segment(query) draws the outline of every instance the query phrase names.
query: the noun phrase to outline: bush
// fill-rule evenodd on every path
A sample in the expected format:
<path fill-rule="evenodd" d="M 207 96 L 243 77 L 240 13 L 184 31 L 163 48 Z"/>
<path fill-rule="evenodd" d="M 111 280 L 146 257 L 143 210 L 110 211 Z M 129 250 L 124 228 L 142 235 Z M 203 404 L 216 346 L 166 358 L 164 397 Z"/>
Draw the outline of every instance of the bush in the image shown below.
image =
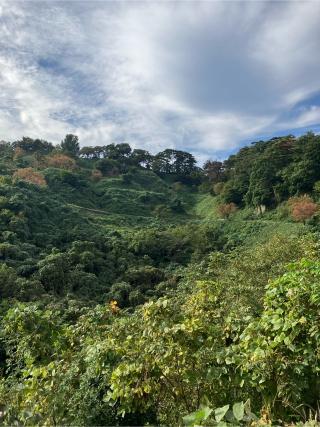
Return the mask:
<path fill-rule="evenodd" d="M 67 184 L 75 188 L 86 187 L 87 183 L 81 175 L 62 169 L 49 168 L 44 171 L 45 175 L 47 181 L 49 186 L 51 186 L 63 184 Z"/>
<path fill-rule="evenodd" d="M 48 165 L 57 168 L 72 170 L 74 169 L 76 165 L 75 160 L 66 155 L 57 153 L 52 156 L 48 157 L 47 160 Z"/>
<path fill-rule="evenodd" d="M 114 160 L 110 159 L 100 159 L 96 164 L 96 169 L 100 171 L 101 172 L 103 176 L 115 176 L 119 175 L 119 171 L 118 164 L 119 163 Z"/>
<path fill-rule="evenodd" d="M 306 196 L 301 197 L 290 198 L 288 202 L 289 208 L 290 206 L 291 215 L 294 220 L 298 222 L 304 222 L 309 219 L 312 218 L 315 213 L 319 210 L 319 206 L 315 203 L 313 201 L 310 197 Z"/>
<path fill-rule="evenodd" d="M 18 180 L 22 180 L 40 186 L 46 186 L 46 181 L 42 174 L 41 173 L 36 171 L 33 168 L 30 167 L 26 168 L 19 169 L 14 173 L 13 177 Z"/>
<path fill-rule="evenodd" d="M 91 175 L 91 179 L 96 182 L 101 180 L 103 176 L 102 172 L 99 170 L 96 169 L 92 171 Z"/>
<path fill-rule="evenodd" d="M 248 380 L 262 395 L 265 411 L 272 411 L 274 415 L 284 415 L 285 407 L 291 415 L 291 408 L 296 408 L 298 414 L 303 412 L 303 408 L 316 408 L 318 404 L 319 347 L 320 343 L 319 326 L 320 294 L 319 282 L 320 278 L 320 261 L 303 260 L 289 266 L 289 271 L 281 277 L 268 285 L 264 301 L 264 310 L 260 318 L 251 322 L 240 338 L 240 347 L 244 352 L 245 357 L 242 368 Z"/>
<path fill-rule="evenodd" d="M 215 195 L 220 195 L 222 192 L 224 187 L 224 183 L 223 182 L 219 182 L 213 185 L 213 191 Z"/>
<path fill-rule="evenodd" d="M 220 205 L 217 207 L 217 211 L 218 213 L 221 218 L 229 218 L 229 216 L 237 210 L 237 205 L 236 207 L 235 203 L 231 202 L 232 203 L 228 203 Z"/>

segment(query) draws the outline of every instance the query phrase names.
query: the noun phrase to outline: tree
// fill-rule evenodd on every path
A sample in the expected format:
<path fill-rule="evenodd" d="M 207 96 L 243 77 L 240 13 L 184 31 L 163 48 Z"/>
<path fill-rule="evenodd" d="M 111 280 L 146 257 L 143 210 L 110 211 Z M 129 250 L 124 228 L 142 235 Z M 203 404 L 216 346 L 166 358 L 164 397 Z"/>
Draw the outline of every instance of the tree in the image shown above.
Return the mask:
<path fill-rule="evenodd" d="M 14 150 L 21 149 L 16 152 L 21 152 L 21 151 L 27 154 L 32 154 L 36 152 L 40 153 L 44 155 L 50 153 L 54 148 L 53 144 L 47 141 L 39 139 L 33 139 L 28 137 L 24 137 L 20 140 L 15 141 L 11 144 Z"/>
<path fill-rule="evenodd" d="M 141 149 L 134 149 L 132 152 L 130 157 L 134 165 L 145 167 L 146 169 L 150 169 L 151 167 L 153 157 L 148 151 Z"/>
<path fill-rule="evenodd" d="M 152 168 L 156 173 L 169 174 L 185 175 L 189 175 L 196 170 L 196 161 L 193 155 L 187 152 L 176 150 L 171 149 L 167 149 L 155 155 L 152 164 Z"/>
<path fill-rule="evenodd" d="M 223 180 L 224 178 L 224 174 L 225 170 L 223 162 L 219 161 L 215 161 L 210 160 L 206 161 L 203 167 L 204 172 L 205 174 L 208 178 L 210 182 L 214 184 L 219 182 Z"/>
<path fill-rule="evenodd" d="M 69 280 L 70 274 L 70 262 L 69 258 L 66 254 L 62 253 L 52 253 L 46 257 L 38 263 L 38 276 L 46 291 L 52 291 L 56 294 L 61 295 L 65 293 L 71 285 Z"/>
<path fill-rule="evenodd" d="M 119 143 L 121 144 L 117 144 L 115 147 L 118 157 L 118 159 L 125 158 L 129 157 L 132 151 L 130 145 L 127 143 Z"/>
<path fill-rule="evenodd" d="M 2 140 L 0 140 L 0 156 L 1 158 L 5 158 L 7 157 L 11 158 L 14 151 L 14 150 L 11 143 L 7 142 Z"/>
<path fill-rule="evenodd" d="M 114 160 L 106 158 L 102 159 L 100 159 L 96 164 L 96 169 L 101 172 L 103 176 L 114 176 L 119 174 L 118 163 Z"/>
<path fill-rule="evenodd" d="M 16 286 L 17 275 L 14 269 L 10 267 L 9 267 L 5 264 L 0 264 L 0 294 L 1 298 L 6 298 L 13 297 L 15 296 Z"/>
<path fill-rule="evenodd" d="M 320 171 L 319 167 L 320 159 L 320 136 L 316 135 L 311 132 L 309 132 L 297 139 L 293 145 L 292 152 L 292 162 L 281 173 L 282 177 L 290 195 L 300 194 L 312 191 L 314 183 L 320 179 Z"/>
<path fill-rule="evenodd" d="M 310 197 L 306 196 L 302 196 L 304 197 L 297 197 L 289 199 L 288 204 L 290 208 L 292 218 L 296 221 L 300 222 L 304 222 L 308 219 L 310 219 L 319 209 L 319 207 Z"/>
<path fill-rule="evenodd" d="M 61 148 L 63 152 L 75 157 L 79 156 L 80 148 L 78 140 L 78 136 L 71 134 L 67 134 L 64 139 L 61 143 Z"/>
<path fill-rule="evenodd" d="M 131 148 L 129 144 L 128 143 L 124 143 L 116 144 L 113 143 L 103 147 L 103 157 L 118 161 L 126 159 L 130 157 L 131 152 Z"/>

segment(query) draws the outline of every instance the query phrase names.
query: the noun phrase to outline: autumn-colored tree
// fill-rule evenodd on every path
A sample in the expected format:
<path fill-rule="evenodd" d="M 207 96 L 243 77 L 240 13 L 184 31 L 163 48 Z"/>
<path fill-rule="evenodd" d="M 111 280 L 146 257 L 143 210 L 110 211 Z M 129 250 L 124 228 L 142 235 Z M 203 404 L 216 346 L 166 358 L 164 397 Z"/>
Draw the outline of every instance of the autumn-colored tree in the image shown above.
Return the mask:
<path fill-rule="evenodd" d="M 70 170 L 74 169 L 76 164 L 74 159 L 70 158 L 70 157 L 63 154 L 55 154 L 54 155 L 47 158 L 47 161 L 48 165 L 54 167 L 63 169 Z"/>
<path fill-rule="evenodd" d="M 36 171 L 33 168 L 30 167 L 26 168 L 19 169 L 14 173 L 13 177 L 18 180 L 21 180 L 29 182 L 35 184 L 39 186 L 46 186 L 46 181 L 42 174 L 41 173 Z"/>
<path fill-rule="evenodd" d="M 220 217 L 225 219 L 228 218 L 229 218 L 229 216 L 237 210 L 237 207 L 235 203 L 231 202 L 231 203 L 222 204 L 217 207 L 217 211 Z"/>
<path fill-rule="evenodd" d="M 319 206 L 307 195 L 300 197 L 294 197 L 289 199 L 288 202 L 292 218 L 296 221 L 300 222 L 304 222 L 309 219 L 319 210 Z"/>
<path fill-rule="evenodd" d="M 16 147 L 14 151 L 14 159 L 16 159 L 20 158 L 24 155 L 26 154 L 24 150 L 20 147 Z"/>

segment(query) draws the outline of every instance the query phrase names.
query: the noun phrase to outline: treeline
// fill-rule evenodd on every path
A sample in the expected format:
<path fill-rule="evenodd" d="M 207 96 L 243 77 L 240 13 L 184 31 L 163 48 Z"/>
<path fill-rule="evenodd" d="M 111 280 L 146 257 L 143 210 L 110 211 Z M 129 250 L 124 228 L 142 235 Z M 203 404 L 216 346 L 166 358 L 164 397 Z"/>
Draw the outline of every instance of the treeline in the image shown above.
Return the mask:
<path fill-rule="evenodd" d="M 61 144 L 55 146 L 48 141 L 26 137 L 11 143 L 2 142 L 1 149 L 2 154 L 21 156 L 30 154 L 45 155 L 62 153 L 75 159 L 88 159 L 96 161 L 96 169 L 104 175 L 114 175 L 127 172 L 130 167 L 139 167 L 151 170 L 158 174 L 169 174 L 181 176 L 197 175 L 195 174 L 201 170 L 196 165 L 196 161 L 193 155 L 187 152 L 179 150 L 169 149 L 160 152 L 155 155 L 150 154 L 147 150 L 139 149 L 132 149 L 128 143 L 111 144 L 92 147 L 85 147 L 80 148 L 78 137 L 75 135 L 69 134 L 62 140 Z"/>
<path fill-rule="evenodd" d="M 133 168 L 137 167 L 152 171 L 161 176 L 174 177 L 174 180 L 187 184 L 199 186 L 200 191 L 207 191 L 219 196 L 221 203 L 234 203 L 237 207 L 250 206 L 257 207 L 263 205 L 268 208 L 272 208 L 291 197 L 306 194 L 318 194 L 320 190 L 320 136 L 310 132 L 298 138 L 291 135 L 273 138 L 268 141 L 259 141 L 240 149 L 237 154 L 232 155 L 224 161 L 208 160 L 200 169 L 193 155 L 187 152 L 173 149 L 167 149 L 154 155 L 144 149 L 132 149 L 128 143 L 122 143 L 80 148 L 78 137 L 71 134 L 67 135 L 59 145 L 55 146 L 51 143 L 40 139 L 34 139 L 25 137 L 12 143 L 2 143 L 0 147 L 1 156 L 19 156 L 32 154 L 36 156 L 56 156 L 60 154 L 68 156 L 76 161 L 92 161 L 95 166 L 93 175 L 97 177 L 102 176 L 114 176 L 127 173 Z M 60 158 L 61 162 L 66 162 L 65 168 L 72 168 L 72 162 L 68 165 L 68 160 Z M 52 166 L 56 166 L 52 160 Z"/>
<path fill-rule="evenodd" d="M 210 189 L 214 194 L 219 195 L 225 203 L 234 203 L 239 206 L 256 206 L 264 205 L 271 208 L 293 196 L 313 193 L 318 195 L 320 187 L 320 136 L 310 132 L 298 138 L 291 135 L 283 137 L 272 138 L 268 141 L 258 141 L 249 146 L 243 148 L 223 162 L 215 161 L 209 161 L 204 164 L 204 171 L 210 184 Z"/>

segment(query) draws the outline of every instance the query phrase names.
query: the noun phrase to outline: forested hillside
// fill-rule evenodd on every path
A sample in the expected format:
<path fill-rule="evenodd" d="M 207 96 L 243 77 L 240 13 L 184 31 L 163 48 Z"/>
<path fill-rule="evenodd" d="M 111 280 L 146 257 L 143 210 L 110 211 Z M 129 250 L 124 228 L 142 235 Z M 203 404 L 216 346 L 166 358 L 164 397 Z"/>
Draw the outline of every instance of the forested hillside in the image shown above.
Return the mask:
<path fill-rule="evenodd" d="M 17 141 L 0 143 L 0 291 L 1 300 L 0 363 L 0 423 L 7 425 L 243 425 L 314 423 L 319 419 L 320 277 L 319 235 L 320 231 L 320 136 L 309 133 L 298 138 L 291 135 L 251 144 L 222 162 L 210 158 L 201 168 L 191 153 L 170 149 L 154 154 L 125 143 L 80 148 L 78 137 L 70 134 L 57 146 L 43 140 L 24 137 Z"/>

